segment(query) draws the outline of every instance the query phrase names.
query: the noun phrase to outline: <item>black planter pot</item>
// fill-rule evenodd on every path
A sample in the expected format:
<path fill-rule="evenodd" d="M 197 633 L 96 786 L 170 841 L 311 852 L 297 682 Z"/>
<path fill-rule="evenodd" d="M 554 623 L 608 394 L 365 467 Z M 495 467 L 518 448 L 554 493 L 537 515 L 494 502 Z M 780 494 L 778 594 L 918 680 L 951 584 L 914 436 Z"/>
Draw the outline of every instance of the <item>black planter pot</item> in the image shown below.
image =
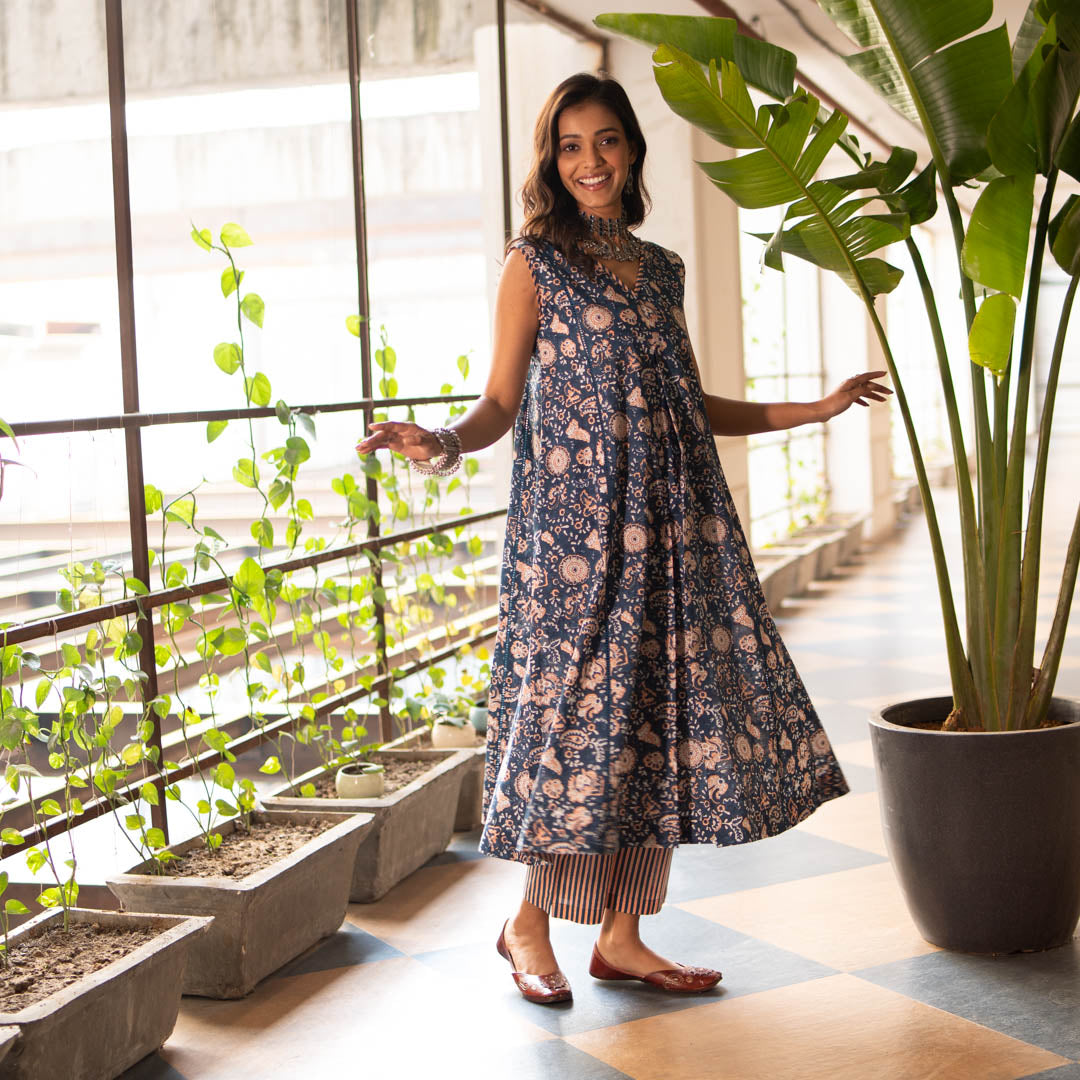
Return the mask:
<path fill-rule="evenodd" d="M 912 724 L 942 721 L 953 706 L 950 697 L 908 701 L 885 708 L 870 721 L 886 845 L 915 923 L 925 940 L 945 948 L 976 953 L 1001 953 L 1047 949 L 1070 942 L 1080 918 L 1080 702 L 1055 698 L 1050 713 L 1066 726 L 1027 731 L 984 733 L 949 733 L 913 728 Z"/>

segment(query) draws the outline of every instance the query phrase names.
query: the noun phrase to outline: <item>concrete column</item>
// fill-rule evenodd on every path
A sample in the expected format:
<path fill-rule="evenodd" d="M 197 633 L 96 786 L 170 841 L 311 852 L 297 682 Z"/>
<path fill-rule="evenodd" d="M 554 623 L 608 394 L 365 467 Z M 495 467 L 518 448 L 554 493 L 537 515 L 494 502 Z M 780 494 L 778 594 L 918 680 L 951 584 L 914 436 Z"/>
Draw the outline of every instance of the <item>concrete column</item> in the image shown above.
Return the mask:
<path fill-rule="evenodd" d="M 737 399 L 745 398 L 746 382 L 744 365 L 738 213 L 736 205 L 709 182 L 702 171 L 695 166 L 692 172 L 692 219 L 696 225 L 694 267 L 688 267 L 688 285 L 693 296 L 688 295 L 687 306 L 695 307 L 698 335 L 694 347 L 706 392 Z M 748 443 L 745 437 L 719 437 L 716 444 L 730 490 L 744 528 L 749 529 L 750 497 L 748 482 Z M 691 160 L 717 160 L 733 154 L 695 128 L 691 129 Z"/>
<path fill-rule="evenodd" d="M 897 514 L 894 502 L 893 465 L 893 447 L 891 433 L 892 418 L 889 407 L 872 402 L 872 408 L 852 407 L 867 414 L 871 483 L 871 517 L 868 531 L 870 540 L 886 537 L 895 527 Z M 866 329 L 868 370 L 886 370 L 884 354 L 870 320 L 864 316 L 863 321 Z M 886 305 L 880 300 L 877 306 L 882 325 L 887 329 Z"/>
<path fill-rule="evenodd" d="M 826 458 L 830 489 L 830 508 L 841 513 L 870 511 L 871 518 L 866 531 L 867 539 L 877 539 L 887 534 L 896 522 L 892 500 L 892 460 L 889 410 L 883 407 L 866 409 L 855 406 L 829 423 L 826 444 Z M 851 375 L 864 370 L 883 369 L 885 365 L 871 325 L 860 302 L 846 285 L 834 274 L 823 274 L 822 279 L 822 328 L 826 381 L 830 389 Z"/>

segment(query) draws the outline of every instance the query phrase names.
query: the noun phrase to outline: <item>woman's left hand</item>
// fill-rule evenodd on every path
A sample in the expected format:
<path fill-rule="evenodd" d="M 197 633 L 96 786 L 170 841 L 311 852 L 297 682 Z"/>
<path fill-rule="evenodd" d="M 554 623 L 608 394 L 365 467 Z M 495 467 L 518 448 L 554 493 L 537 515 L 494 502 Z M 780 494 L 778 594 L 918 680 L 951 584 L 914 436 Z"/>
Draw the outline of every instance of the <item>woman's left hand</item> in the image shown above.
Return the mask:
<path fill-rule="evenodd" d="M 870 371 L 850 377 L 821 401 L 824 413 L 823 420 L 827 420 L 845 411 L 854 403 L 869 407 L 869 401 L 884 401 L 894 392 L 889 388 L 873 380 L 888 375 L 888 371 Z"/>

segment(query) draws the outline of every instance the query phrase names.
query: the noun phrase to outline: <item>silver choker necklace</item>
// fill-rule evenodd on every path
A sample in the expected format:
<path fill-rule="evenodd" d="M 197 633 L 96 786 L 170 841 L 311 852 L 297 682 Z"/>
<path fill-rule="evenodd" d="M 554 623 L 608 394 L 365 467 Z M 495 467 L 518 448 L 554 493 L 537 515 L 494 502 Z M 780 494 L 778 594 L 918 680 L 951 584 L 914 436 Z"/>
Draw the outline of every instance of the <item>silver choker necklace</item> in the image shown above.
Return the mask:
<path fill-rule="evenodd" d="M 579 210 L 579 217 L 589 230 L 589 235 L 579 241 L 580 250 L 599 259 L 608 259 L 621 262 L 632 262 L 637 261 L 642 242 L 628 230 L 625 215 L 621 214 L 616 218 L 603 218 Z"/>

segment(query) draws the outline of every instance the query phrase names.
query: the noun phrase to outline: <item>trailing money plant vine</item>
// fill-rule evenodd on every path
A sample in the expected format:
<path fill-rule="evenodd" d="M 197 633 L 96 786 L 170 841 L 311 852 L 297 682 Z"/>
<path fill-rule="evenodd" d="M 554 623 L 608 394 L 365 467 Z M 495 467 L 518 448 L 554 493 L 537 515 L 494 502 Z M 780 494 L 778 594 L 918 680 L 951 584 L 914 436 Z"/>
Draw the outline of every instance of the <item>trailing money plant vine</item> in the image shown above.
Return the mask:
<path fill-rule="evenodd" d="M 399 455 L 360 458 L 358 475 L 346 470 L 329 482 L 335 508 L 325 529 L 317 530 L 313 503 L 301 493 L 301 477 L 317 433 L 314 417 L 273 396 L 271 381 L 249 361 L 248 338 L 262 330 L 267 308 L 260 294 L 243 289 L 246 273 L 236 253 L 253 242 L 241 225 L 225 224 L 215 240 L 209 229 L 192 228 L 193 242 L 222 261 L 220 292 L 235 311 L 236 340 L 219 342 L 211 352 L 215 368 L 238 388 L 238 407 L 273 409 L 281 437 L 260 453 L 254 419 L 211 419 L 204 430 L 207 443 L 214 444 L 233 422 L 243 428 L 242 450 L 230 469 L 233 482 L 256 501 L 247 544 L 240 550 L 208 521 L 200 506 L 203 482 L 171 494 L 148 482 L 145 487 L 151 581 L 140 581 L 116 561 L 73 562 L 64 569 L 56 605 L 67 614 L 165 590 L 184 590 L 183 597 L 139 613 L 154 619 L 158 693 L 145 701 L 138 614 L 103 619 L 83 630 L 29 649 L 6 643 L 0 627 L 0 812 L 28 798 L 33 825 L 63 817 L 67 842 L 56 837 L 27 848 L 26 861 L 34 875 L 45 870 L 54 881 L 40 890 L 38 904 L 69 909 L 77 902 L 76 859 L 71 837 L 89 794 L 109 798 L 134 862 L 150 858 L 161 868 L 171 857 L 163 831 L 152 824 L 156 807 L 174 802 L 212 852 L 222 844 L 221 823 L 238 816 L 246 823 L 255 807 L 255 783 L 239 776 L 227 726 L 239 713 L 266 736 L 267 753 L 259 771 L 293 783 L 297 746 L 313 749 L 327 768 L 373 749 L 365 723 L 372 710 L 389 709 L 402 731 L 446 708 L 446 701 L 479 697 L 486 671 L 487 650 L 461 645 L 455 674 L 435 663 L 409 681 L 390 660 L 404 651 L 422 659 L 450 646 L 463 625 L 483 579 L 484 540 L 461 525 L 440 526 L 445 498 L 460 489 L 467 505 L 478 464 L 470 458 L 459 478 L 417 477 Z M 338 573 L 324 573 L 331 562 L 284 571 L 275 563 L 362 543 L 372 521 L 384 532 L 429 527 L 425 536 L 334 560 Z M 374 353 L 381 397 L 397 398 L 397 358 L 384 329 Z M 197 769 L 184 786 L 170 778 L 173 770 L 212 752 L 218 763 Z M 0 943 L 11 917 L 26 913 L 20 901 L 8 897 L 0 911 Z M 0 828 L 0 838 L 8 847 L 25 843 L 19 828 Z M 30 750 L 43 743 L 49 770 L 36 768 Z M 368 331 L 359 316 L 349 316 L 345 328 L 356 337 Z M 160 753 L 153 737 L 172 718 Z M 469 357 L 456 359 L 462 381 L 469 376 Z M 460 415 L 466 406 L 451 402 L 447 419 Z M 227 583 L 215 591 L 200 591 L 211 579 Z M 453 395 L 456 384 L 447 380 L 438 392 Z M 9 884 L 0 874 L 0 901 Z M 0 421 L 0 437 L 15 437 Z"/>

